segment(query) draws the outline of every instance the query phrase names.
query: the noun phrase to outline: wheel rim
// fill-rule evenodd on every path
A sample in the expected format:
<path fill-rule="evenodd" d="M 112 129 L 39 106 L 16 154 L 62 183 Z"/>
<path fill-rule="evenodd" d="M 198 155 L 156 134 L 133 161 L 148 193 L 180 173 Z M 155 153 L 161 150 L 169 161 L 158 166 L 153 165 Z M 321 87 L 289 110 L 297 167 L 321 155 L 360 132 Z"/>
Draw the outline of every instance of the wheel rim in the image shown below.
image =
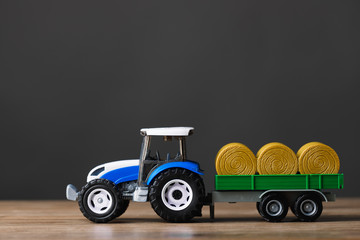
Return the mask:
<path fill-rule="evenodd" d="M 266 209 L 267 213 L 271 216 L 279 216 L 283 211 L 283 207 L 280 201 L 276 200 L 273 200 L 269 201 L 266 205 Z"/>
<path fill-rule="evenodd" d="M 305 215 L 306 216 L 310 216 L 314 215 L 317 211 L 317 206 L 315 202 L 313 200 L 307 199 L 308 200 L 304 200 L 300 205 L 300 209 L 301 213 Z"/>
<path fill-rule="evenodd" d="M 193 197 L 193 193 L 192 189 L 188 183 L 180 179 L 174 179 L 165 184 L 165 185 L 162 190 L 161 195 L 162 200 L 166 207 L 170 209 L 175 211 L 179 211 L 184 209 L 188 207 L 192 201 Z"/>
<path fill-rule="evenodd" d="M 89 194 L 87 198 L 87 204 L 90 210 L 95 213 L 98 214 L 103 214 L 109 211 L 111 208 L 113 204 L 113 198 L 110 192 L 106 190 L 101 188 L 97 188 L 97 189 L 92 190 Z"/>

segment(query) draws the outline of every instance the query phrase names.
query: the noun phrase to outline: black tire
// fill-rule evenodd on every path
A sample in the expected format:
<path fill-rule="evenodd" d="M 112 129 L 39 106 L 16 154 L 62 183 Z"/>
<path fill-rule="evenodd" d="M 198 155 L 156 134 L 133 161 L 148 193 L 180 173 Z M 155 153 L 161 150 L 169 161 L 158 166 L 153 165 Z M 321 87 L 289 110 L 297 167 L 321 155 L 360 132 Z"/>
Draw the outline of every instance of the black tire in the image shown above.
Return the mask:
<path fill-rule="evenodd" d="M 258 209 L 259 213 L 266 221 L 273 222 L 278 222 L 282 220 L 286 217 L 288 210 L 288 204 L 286 200 L 278 194 L 274 193 L 271 193 L 263 197 L 258 205 Z"/>
<path fill-rule="evenodd" d="M 259 210 L 259 206 L 260 202 L 256 202 L 256 208 L 259 213 L 260 213 Z"/>
<path fill-rule="evenodd" d="M 121 199 L 119 190 L 115 184 L 108 180 L 104 179 L 95 179 L 86 184 L 82 189 L 79 194 L 78 203 L 81 211 L 85 217 L 94 222 L 99 223 L 103 223 L 108 222 L 121 215 L 125 212 L 129 204 L 130 201 Z"/>
<path fill-rule="evenodd" d="M 295 215 L 299 220 L 308 222 L 315 221 L 321 214 L 323 209 L 322 202 L 321 198 L 318 195 L 314 194 L 307 194 L 309 193 L 299 196 L 295 202 L 294 207 L 294 213 Z"/>
<path fill-rule="evenodd" d="M 204 184 L 202 178 L 195 173 L 185 169 L 179 168 L 171 168 L 162 172 L 156 177 L 151 185 L 149 195 L 151 205 L 154 210 L 160 217 L 169 222 L 187 222 L 196 216 L 201 216 L 201 210 L 202 210 L 205 193 Z"/>

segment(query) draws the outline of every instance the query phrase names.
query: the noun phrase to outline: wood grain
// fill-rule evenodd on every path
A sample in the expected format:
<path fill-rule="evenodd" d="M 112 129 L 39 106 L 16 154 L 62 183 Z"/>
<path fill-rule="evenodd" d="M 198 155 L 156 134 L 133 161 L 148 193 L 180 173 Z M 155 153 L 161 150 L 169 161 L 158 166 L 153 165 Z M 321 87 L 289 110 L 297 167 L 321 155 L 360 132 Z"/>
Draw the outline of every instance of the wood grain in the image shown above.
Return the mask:
<path fill-rule="evenodd" d="M 256 211 L 254 203 L 238 203 L 234 204 L 220 203 L 215 204 L 215 221 L 210 221 L 208 207 L 203 207 L 203 217 L 195 219 L 192 223 L 174 224 L 165 222 L 156 215 L 148 203 L 131 203 L 129 208 L 123 216 L 110 223 L 102 224 L 95 224 L 84 218 L 78 208 L 77 203 L 66 201 L 0 201 L 0 239 L 126 239 L 245 239 L 340 239 L 360 239 L 360 198 L 350 198 L 346 199 L 339 199 L 335 202 L 325 203 L 323 214 L 317 222 L 311 223 L 298 222 L 290 211 L 284 223 L 270 223 L 263 221 Z"/>

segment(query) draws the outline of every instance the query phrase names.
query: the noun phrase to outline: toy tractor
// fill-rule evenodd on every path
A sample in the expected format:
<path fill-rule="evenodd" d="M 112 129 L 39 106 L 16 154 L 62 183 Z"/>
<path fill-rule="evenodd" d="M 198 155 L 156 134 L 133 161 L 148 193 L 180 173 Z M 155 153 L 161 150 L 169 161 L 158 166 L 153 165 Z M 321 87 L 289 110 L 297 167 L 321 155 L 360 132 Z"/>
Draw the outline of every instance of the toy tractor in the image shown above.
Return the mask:
<path fill-rule="evenodd" d="M 205 190 L 203 181 L 201 177 L 203 175 L 198 163 L 187 160 L 185 138 L 193 133 L 193 128 L 189 127 L 171 127 L 167 128 L 145 128 L 140 130 L 143 140 L 139 160 L 122 160 L 103 164 L 96 167 L 90 171 L 87 177 L 87 183 L 79 192 L 74 185 L 68 184 L 66 191 L 66 195 L 68 200 L 78 201 L 79 206 L 81 211 L 85 217 L 94 222 L 108 222 L 121 215 L 126 211 L 130 200 L 137 202 L 145 202 L 150 201 L 152 207 L 157 214 L 166 221 L 173 222 L 186 222 L 196 216 L 201 216 L 201 212 L 205 195 Z M 161 158 L 158 149 L 152 157 L 150 148 L 152 138 L 162 136 L 165 142 L 173 140 L 178 141 L 178 153 L 172 157 L 169 152 L 166 158 Z"/>

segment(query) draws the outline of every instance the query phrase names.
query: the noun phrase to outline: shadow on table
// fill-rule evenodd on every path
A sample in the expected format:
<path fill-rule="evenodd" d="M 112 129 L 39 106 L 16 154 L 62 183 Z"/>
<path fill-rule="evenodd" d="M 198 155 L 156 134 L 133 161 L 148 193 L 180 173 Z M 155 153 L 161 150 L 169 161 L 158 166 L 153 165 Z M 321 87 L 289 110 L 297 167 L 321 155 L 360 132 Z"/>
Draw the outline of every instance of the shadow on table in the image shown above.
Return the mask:
<path fill-rule="evenodd" d="M 217 218 L 213 219 L 213 220 L 208 218 L 200 219 L 196 219 L 198 223 L 199 222 L 260 222 L 265 221 L 265 220 L 258 216 L 253 216 L 255 217 L 233 218 Z M 314 222 L 334 222 L 353 221 L 360 221 L 360 216 L 355 216 L 337 215 L 339 216 L 334 215 L 332 216 L 322 216 L 316 221 Z M 288 216 L 281 222 L 301 222 L 294 216 Z"/>
<path fill-rule="evenodd" d="M 181 223 L 184 224 L 198 223 L 225 222 L 266 222 L 262 218 L 258 216 L 252 217 L 237 217 L 227 218 L 221 217 L 212 219 L 205 217 L 200 218 L 196 218 L 191 221 L 187 223 Z M 161 222 L 165 223 L 167 222 L 160 218 L 121 218 L 121 217 L 112 221 L 111 223 L 115 224 L 120 223 L 161 223 Z M 352 221 L 360 221 L 360 216 L 353 216 L 340 215 L 336 216 L 323 216 L 315 222 L 331 222 Z M 288 216 L 283 222 L 287 223 L 292 222 L 300 222 L 297 218 L 293 216 Z"/>
<path fill-rule="evenodd" d="M 321 216 L 320 219 L 319 218 L 317 222 L 330 222 L 347 221 L 360 221 L 360 216 L 355 216 L 339 215 L 334 215 L 330 216 Z"/>

